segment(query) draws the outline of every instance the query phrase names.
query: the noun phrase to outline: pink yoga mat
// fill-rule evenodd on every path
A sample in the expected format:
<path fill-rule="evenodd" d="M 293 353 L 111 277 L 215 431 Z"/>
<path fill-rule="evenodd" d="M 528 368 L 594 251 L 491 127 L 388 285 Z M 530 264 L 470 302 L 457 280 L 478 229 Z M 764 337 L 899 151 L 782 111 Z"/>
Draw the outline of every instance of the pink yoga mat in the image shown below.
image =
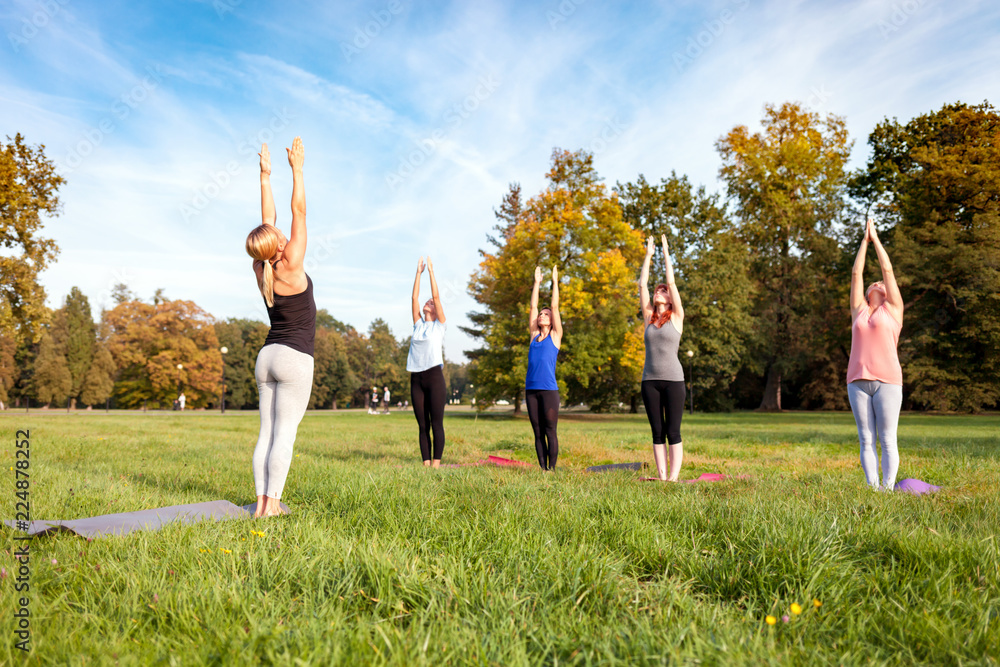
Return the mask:
<path fill-rule="evenodd" d="M 726 479 L 730 479 L 731 477 L 727 475 L 716 473 L 705 473 L 695 479 L 679 480 L 682 483 L 709 482 L 713 482 L 722 481 Z M 640 479 L 640 481 L 662 481 L 657 478 L 653 478 L 645 477 Z M 747 476 L 740 476 L 741 479 Z"/>

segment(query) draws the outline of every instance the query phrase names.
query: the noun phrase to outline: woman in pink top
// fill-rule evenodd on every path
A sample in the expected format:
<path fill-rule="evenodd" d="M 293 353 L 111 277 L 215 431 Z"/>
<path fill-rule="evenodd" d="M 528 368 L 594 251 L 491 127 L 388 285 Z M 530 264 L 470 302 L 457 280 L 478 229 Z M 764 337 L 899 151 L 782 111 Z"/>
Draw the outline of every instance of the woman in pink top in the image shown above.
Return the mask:
<path fill-rule="evenodd" d="M 878 460 L 875 448 L 876 437 L 880 440 L 882 453 L 882 489 L 893 490 L 899 462 L 896 433 L 902 398 L 902 375 L 896 349 L 903 320 L 903 303 L 888 255 L 878 239 L 873 222 L 870 217 L 852 272 L 850 295 L 852 322 L 852 344 L 847 376 L 849 400 L 856 420 L 860 443 L 860 459 L 868 484 L 878 489 Z M 873 244 L 882 273 L 882 281 L 872 283 L 863 294 L 863 271 L 869 241 Z"/>

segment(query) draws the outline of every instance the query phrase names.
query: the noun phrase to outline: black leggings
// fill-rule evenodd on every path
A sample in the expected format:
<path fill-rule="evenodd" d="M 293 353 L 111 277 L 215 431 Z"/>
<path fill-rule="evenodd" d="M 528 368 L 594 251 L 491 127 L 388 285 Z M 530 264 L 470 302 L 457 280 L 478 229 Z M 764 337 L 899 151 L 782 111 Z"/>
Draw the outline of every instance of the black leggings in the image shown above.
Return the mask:
<path fill-rule="evenodd" d="M 540 466 L 544 470 L 551 470 L 555 468 L 558 454 L 557 424 L 560 398 L 558 390 L 526 390 L 525 400 L 530 421 L 534 432 L 536 452 Z"/>
<path fill-rule="evenodd" d="M 447 392 L 442 366 L 436 366 L 430 369 L 416 373 L 411 373 L 411 402 L 419 427 L 419 442 L 422 460 L 431 461 L 431 430 L 433 433 L 433 459 L 438 460 L 442 458 L 445 441 L 443 418 Z"/>
<path fill-rule="evenodd" d="M 653 444 L 677 444 L 682 442 L 680 430 L 686 395 L 685 381 L 647 380 L 641 382 L 641 393 L 652 432 Z"/>

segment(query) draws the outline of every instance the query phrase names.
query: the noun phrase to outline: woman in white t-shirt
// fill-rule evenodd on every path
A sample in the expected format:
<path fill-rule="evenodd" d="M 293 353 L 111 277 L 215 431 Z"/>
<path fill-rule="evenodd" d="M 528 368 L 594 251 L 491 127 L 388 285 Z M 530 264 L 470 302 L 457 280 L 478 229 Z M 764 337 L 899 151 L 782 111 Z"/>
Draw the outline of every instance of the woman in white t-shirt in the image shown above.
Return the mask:
<path fill-rule="evenodd" d="M 414 324 L 407 361 L 407 371 L 411 373 L 411 401 L 419 428 L 419 443 L 424 466 L 440 467 L 445 441 L 443 423 L 444 409 L 447 397 L 447 390 L 443 372 L 443 341 L 446 328 L 445 317 L 430 257 L 425 264 L 429 274 L 432 297 L 421 308 L 419 295 L 421 275 L 425 267 L 424 258 L 419 259 L 413 288 L 411 305 Z"/>

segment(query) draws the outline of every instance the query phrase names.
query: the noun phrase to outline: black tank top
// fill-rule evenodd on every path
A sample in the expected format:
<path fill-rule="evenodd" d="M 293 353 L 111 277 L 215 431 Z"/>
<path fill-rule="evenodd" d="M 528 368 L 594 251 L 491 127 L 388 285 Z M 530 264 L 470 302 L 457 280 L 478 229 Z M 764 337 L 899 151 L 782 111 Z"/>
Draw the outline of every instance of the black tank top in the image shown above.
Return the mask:
<path fill-rule="evenodd" d="M 271 326 L 263 346 L 274 344 L 282 344 L 313 357 L 314 351 L 316 308 L 313 293 L 313 283 L 307 274 L 307 287 L 305 291 L 294 295 L 283 296 L 275 293 L 273 297 L 274 305 L 267 308 Z"/>

